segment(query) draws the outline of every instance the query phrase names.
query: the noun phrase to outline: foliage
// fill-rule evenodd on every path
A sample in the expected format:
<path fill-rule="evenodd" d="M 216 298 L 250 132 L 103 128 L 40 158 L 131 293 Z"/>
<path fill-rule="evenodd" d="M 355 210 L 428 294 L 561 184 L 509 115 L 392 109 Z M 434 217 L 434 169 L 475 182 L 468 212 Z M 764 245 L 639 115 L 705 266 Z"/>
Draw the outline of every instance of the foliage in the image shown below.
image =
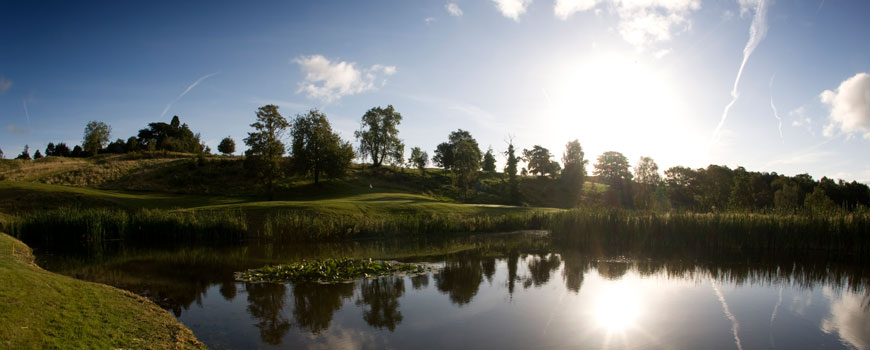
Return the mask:
<path fill-rule="evenodd" d="M 105 152 L 107 153 L 116 154 L 122 154 L 127 152 L 127 147 L 126 143 L 122 138 L 121 140 L 120 138 L 115 141 L 107 145 Z"/>
<path fill-rule="evenodd" d="M 416 168 L 420 170 L 421 174 L 425 174 L 425 170 L 426 166 L 429 162 L 428 155 L 425 151 L 423 151 L 418 147 L 412 147 L 411 154 L 408 160 L 408 163 L 413 165 Z"/>
<path fill-rule="evenodd" d="M 536 144 L 531 150 L 527 149 L 523 149 L 523 158 L 528 164 L 528 171 L 532 174 L 537 174 L 540 176 L 544 176 L 548 174 L 554 177 L 558 174 L 561 169 L 558 163 L 552 160 L 552 155 L 549 150 Z"/>
<path fill-rule="evenodd" d="M 217 149 L 221 153 L 225 155 L 229 155 L 234 153 L 235 151 L 235 142 L 231 137 L 227 136 L 227 137 L 223 138 L 219 144 Z"/>
<path fill-rule="evenodd" d="M 174 116 L 169 124 L 161 122 L 157 122 L 149 123 L 147 128 L 139 130 L 138 137 L 138 144 L 147 150 L 161 150 L 173 152 L 194 153 L 201 153 L 204 149 L 201 143 L 201 138 L 199 134 L 194 134 L 190 129 L 186 123 L 182 124 L 178 116 Z"/>
<path fill-rule="evenodd" d="M 593 174 L 600 177 L 603 182 L 612 185 L 620 183 L 623 181 L 628 181 L 632 180 L 632 175 L 629 170 L 629 165 L 626 157 L 622 153 L 611 151 L 604 153 L 598 157 Z"/>
<path fill-rule="evenodd" d="M 659 184 L 661 182 L 661 178 L 658 172 L 658 166 L 652 158 L 642 156 L 635 167 L 634 174 L 634 179 L 636 183 L 650 185 L 654 186 Z"/>
<path fill-rule="evenodd" d="M 404 160 L 399 150 L 404 148 L 402 142 L 398 137 L 398 131 L 397 126 L 401 123 L 402 117 L 400 113 L 396 112 L 391 104 L 387 108 L 375 107 L 370 109 L 363 115 L 361 129 L 355 132 L 355 136 L 360 143 L 359 150 L 360 154 L 364 157 L 371 157 L 373 167 L 378 167 L 392 159 L 400 163 Z"/>
<path fill-rule="evenodd" d="M 381 276 L 396 274 L 420 274 L 432 271 L 434 267 L 426 265 L 364 259 L 350 259 L 345 257 L 341 259 L 332 259 L 305 261 L 288 264 L 268 266 L 235 273 L 235 280 L 243 282 L 251 282 L 255 283 L 262 282 L 280 283 L 287 282 L 343 282 L 363 278 L 373 278 Z"/>
<path fill-rule="evenodd" d="M 250 125 L 256 131 L 248 133 L 248 137 L 243 140 L 249 148 L 246 152 L 245 166 L 259 179 L 265 184 L 269 198 L 273 199 L 273 188 L 275 180 L 283 175 L 282 163 L 285 147 L 281 140 L 285 130 L 291 125 L 278 111 L 278 106 L 272 105 L 267 105 L 259 108 L 256 114 L 256 121 Z"/>
<path fill-rule="evenodd" d="M 516 203 L 519 201 L 519 183 L 517 177 L 517 166 L 519 161 L 515 153 L 515 147 L 510 139 L 508 143 L 508 148 L 505 154 L 506 158 L 506 165 L 504 171 L 508 177 L 508 197 L 511 203 Z"/>
<path fill-rule="evenodd" d="M 483 161 L 482 170 L 486 172 L 492 173 L 496 171 L 496 161 L 491 146 L 486 152 L 483 157 Z"/>
<path fill-rule="evenodd" d="M 84 149 L 84 151 L 91 155 L 95 155 L 99 153 L 100 150 L 108 144 L 111 131 L 111 127 L 104 122 L 96 121 L 91 121 L 86 125 L 83 137 L 82 145 Z"/>
<path fill-rule="evenodd" d="M 37 150 L 34 155 L 33 158 L 34 159 L 39 159 L 43 158 L 43 156 L 39 150 Z"/>
<path fill-rule="evenodd" d="M 836 213 L 839 209 L 836 205 L 825 193 L 821 186 L 817 186 L 810 195 L 807 195 L 804 200 L 803 207 L 808 212 L 813 215 L 830 215 Z"/>
<path fill-rule="evenodd" d="M 304 115 L 297 115 L 292 132 L 292 143 L 291 150 L 293 158 L 292 164 L 296 174 L 307 175 L 313 175 L 315 184 L 319 183 L 320 176 L 325 175 L 331 178 L 339 178 L 344 176 L 354 157 L 353 146 L 348 142 L 342 141 L 338 134 L 333 132 L 325 114 L 313 109 Z"/>
<path fill-rule="evenodd" d="M 23 160 L 31 160 L 31 157 L 29 151 L 29 146 L 27 145 L 26 144 L 21 154 L 20 154 L 14 159 Z"/>
<path fill-rule="evenodd" d="M 1 148 L 0 150 L 0 159 L 4 159 L 4 154 Z"/>
<path fill-rule="evenodd" d="M 579 203 L 586 177 L 586 166 L 588 162 L 584 157 L 584 153 L 578 139 L 566 144 L 566 148 L 563 154 L 562 161 L 565 167 L 561 175 L 561 180 L 564 191 L 564 207 L 570 208 L 575 206 Z"/>

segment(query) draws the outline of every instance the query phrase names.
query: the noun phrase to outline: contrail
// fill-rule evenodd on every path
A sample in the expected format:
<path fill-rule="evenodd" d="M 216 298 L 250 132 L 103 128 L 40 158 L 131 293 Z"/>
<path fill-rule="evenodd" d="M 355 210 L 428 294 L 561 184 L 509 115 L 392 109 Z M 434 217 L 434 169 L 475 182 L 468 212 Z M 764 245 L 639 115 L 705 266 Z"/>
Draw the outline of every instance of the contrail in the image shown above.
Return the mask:
<path fill-rule="evenodd" d="M 820 3 L 818 8 L 817 9 L 816 13 L 818 13 L 821 9 L 825 2 L 825 0 L 822 0 Z"/>
<path fill-rule="evenodd" d="M 30 118 L 29 111 L 27 105 L 26 100 L 22 100 L 23 107 L 25 112 L 25 115 L 27 119 L 28 125 L 28 129 L 31 125 L 30 124 Z"/>
<path fill-rule="evenodd" d="M 166 106 L 161 114 L 161 118 L 163 118 L 172 106 L 174 104 L 178 102 L 182 98 L 190 91 L 200 83 L 206 79 L 218 74 L 220 72 L 215 72 L 201 77 L 187 87 L 175 100 L 171 102 Z"/>
<path fill-rule="evenodd" d="M 738 333 L 739 328 L 739 324 L 735 316 L 731 313 L 726 301 L 723 295 L 716 284 L 715 280 L 711 280 L 714 291 L 723 307 L 723 310 L 726 316 L 730 321 L 732 325 L 732 331 L 735 341 L 738 350 L 743 350 L 742 345 Z"/>
<path fill-rule="evenodd" d="M 770 101 L 770 105 L 773 111 L 775 117 L 778 121 L 778 127 L 780 138 L 783 139 L 782 130 L 782 120 L 780 116 L 779 116 L 775 105 L 774 102 L 772 94 L 772 88 L 775 76 L 775 73 L 771 78 L 769 84 L 769 88 L 771 91 Z"/>
<path fill-rule="evenodd" d="M 766 0 L 761 0 L 758 4 L 750 28 L 750 37 L 743 51 L 743 59 L 739 69 L 731 92 L 732 100 L 724 109 L 721 119 L 714 132 L 710 144 L 714 144 L 718 139 L 720 131 L 726 120 L 730 109 L 736 102 L 739 96 L 738 87 L 743 71 L 748 60 L 751 55 L 766 35 L 767 29 L 766 16 L 767 8 L 767 4 Z"/>

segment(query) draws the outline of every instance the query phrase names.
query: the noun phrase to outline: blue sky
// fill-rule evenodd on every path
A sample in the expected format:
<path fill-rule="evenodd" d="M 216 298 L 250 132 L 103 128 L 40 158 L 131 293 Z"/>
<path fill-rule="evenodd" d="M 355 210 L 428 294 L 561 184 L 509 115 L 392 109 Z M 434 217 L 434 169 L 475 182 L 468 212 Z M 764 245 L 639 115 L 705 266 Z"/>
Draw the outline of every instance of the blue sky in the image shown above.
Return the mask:
<path fill-rule="evenodd" d="M 97 119 L 112 125 L 112 138 L 128 138 L 152 121 L 167 121 L 176 114 L 213 147 L 228 134 L 241 146 L 257 107 L 273 102 L 287 118 L 315 107 L 326 113 L 336 129 L 349 140 L 367 108 L 392 104 L 404 115 L 399 134 L 408 147 L 419 146 L 430 152 L 456 128 L 468 129 L 481 145 L 502 152 L 510 135 L 520 149 L 542 144 L 559 157 L 568 141 L 579 138 L 589 160 L 608 150 L 623 152 L 633 163 L 641 156 L 654 157 L 662 170 L 677 165 L 704 167 L 710 163 L 793 175 L 799 173 L 870 182 L 870 40 L 866 39 L 870 1 L 654 0 L 482 0 L 458 1 L 174 2 L 72 2 L 4 1 L 0 6 L 0 147 L 9 159 L 26 145 L 43 150 L 49 141 L 79 144 L 86 122 Z M 733 88 L 745 57 L 739 83 Z"/>

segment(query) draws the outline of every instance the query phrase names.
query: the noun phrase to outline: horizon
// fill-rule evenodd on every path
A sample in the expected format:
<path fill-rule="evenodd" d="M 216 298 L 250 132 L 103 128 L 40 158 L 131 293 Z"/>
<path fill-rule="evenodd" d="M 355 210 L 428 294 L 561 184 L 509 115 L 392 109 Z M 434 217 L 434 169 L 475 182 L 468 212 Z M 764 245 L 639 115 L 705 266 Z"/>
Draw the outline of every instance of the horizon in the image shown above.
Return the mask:
<path fill-rule="evenodd" d="M 0 148 L 11 159 L 27 145 L 43 151 L 49 142 L 79 145 L 86 122 L 96 119 L 112 126 L 112 140 L 132 136 L 152 122 L 167 122 L 176 114 L 214 150 L 222 138 L 230 135 L 240 147 L 258 106 L 275 103 L 286 118 L 315 107 L 327 115 L 335 131 L 351 142 L 363 114 L 372 107 L 393 105 L 404 118 L 398 129 L 408 151 L 418 145 L 430 154 L 455 129 L 469 130 L 484 151 L 490 145 L 497 154 L 506 148 L 505 139 L 512 136 L 519 150 L 542 144 L 559 160 L 567 142 L 578 138 L 591 164 L 606 150 L 624 153 L 633 167 L 640 156 L 653 157 L 662 171 L 674 166 L 706 168 L 710 163 L 754 171 L 870 182 L 870 118 L 870 44 L 861 35 L 869 28 L 861 15 L 870 11 L 870 3 L 676 0 L 632 3 L 615 0 L 570 1 L 497 0 L 481 2 L 451 1 L 320 4 L 275 2 L 255 8 L 229 3 L 129 4 L 6 3 L 0 6 L 0 117 L 3 126 Z M 499 170 L 505 160 L 497 156 Z"/>

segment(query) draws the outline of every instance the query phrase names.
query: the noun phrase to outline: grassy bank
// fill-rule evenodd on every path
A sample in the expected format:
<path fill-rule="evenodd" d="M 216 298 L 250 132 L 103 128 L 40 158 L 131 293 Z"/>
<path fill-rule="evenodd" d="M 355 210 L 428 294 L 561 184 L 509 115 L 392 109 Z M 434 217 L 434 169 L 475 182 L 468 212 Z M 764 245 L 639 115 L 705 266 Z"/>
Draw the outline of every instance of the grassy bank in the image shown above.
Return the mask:
<path fill-rule="evenodd" d="M 0 347 L 15 349 L 75 348 L 90 349 L 130 348 L 171 349 L 204 348 L 188 329 L 177 321 L 167 312 L 146 299 L 109 286 L 82 281 L 45 271 L 34 265 L 30 250 L 27 246 L 7 235 L 0 233 L 0 277 L 3 281 L 0 288 Z"/>
<path fill-rule="evenodd" d="M 723 213 L 707 214 L 685 213 L 652 214 L 616 210 L 577 209 L 554 214 L 547 225 L 556 239 L 590 247 L 615 248 L 652 251 L 660 250 L 729 251 L 762 252 L 848 254 L 865 258 L 870 251 L 870 215 L 863 213 L 819 216 L 739 213 Z"/>

